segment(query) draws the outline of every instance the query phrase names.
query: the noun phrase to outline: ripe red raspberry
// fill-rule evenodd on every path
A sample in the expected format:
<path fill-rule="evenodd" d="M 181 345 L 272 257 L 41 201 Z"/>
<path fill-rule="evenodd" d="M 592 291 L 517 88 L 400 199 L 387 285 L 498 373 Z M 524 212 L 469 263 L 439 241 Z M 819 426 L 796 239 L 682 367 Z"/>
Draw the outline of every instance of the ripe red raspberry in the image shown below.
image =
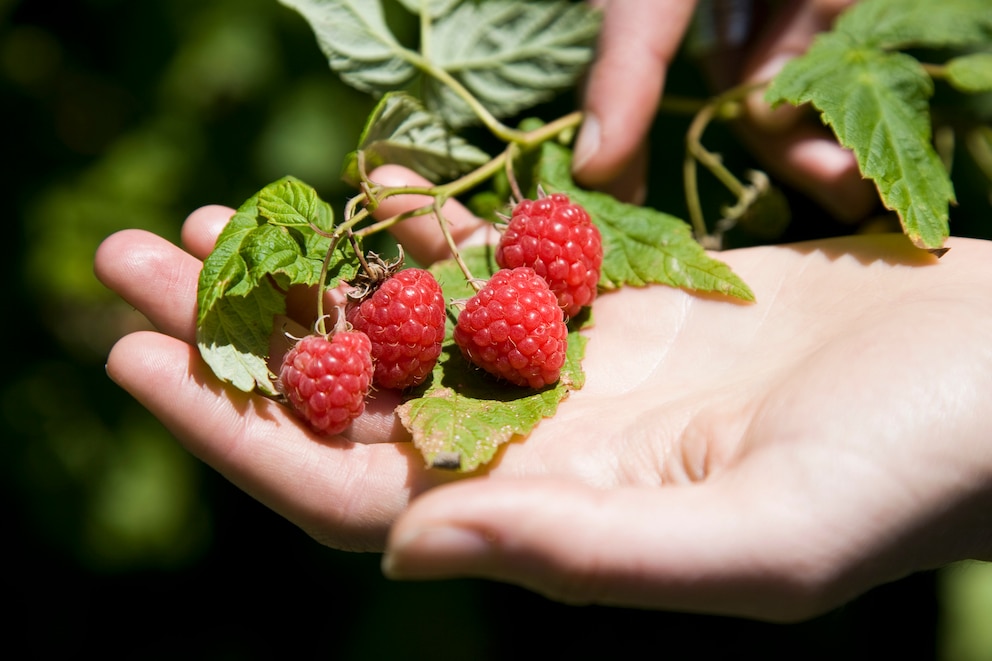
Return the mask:
<path fill-rule="evenodd" d="M 459 315 L 453 338 L 467 359 L 488 372 L 517 385 L 540 388 L 557 382 L 565 359 L 567 344 L 567 332 L 563 312 L 545 280 L 528 267 L 499 270 L 480 291 L 470 299 Z"/>
<path fill-rule="evenodd" d="M 372 356 L 375 366 L 374 383 L 381 388 L 402 389 L 420 384 L 431 372 L 440 354 L 445 331 L 446 310 L 441 288 L 431 273 L 422 269 L 410 268 L 395 273 L 376 285 L 374 290 L 359 301 L 350 301 L 346 318 L 356 330 L 364 332 L 370 339 Z"/>
<path fill-rule="evenodd" d="M 599 231 L 581 205 L 571 203 L 566 194 L 556 193 L 534 200 L 524 199 L 516 205 L 498 246 L 495 258 L 501 268 L 528 266 L 534 269 L 538 275 L 546 279 L 568 318 L 577 315 L 582 307 L 591 304 L 596 295 L 603 257 L 602 239 Z"/>
<path fill-rule="evenodd" d="M 276 385 L 278 390 L 285 395 L 301 417 L 317 432 L 332 435 L 342 431 L 363 412 L 372 377 L 371 343 L 365 334 L 353 331 L 339 331 L 328 337 L 318 334 L 303 337 L 285 356 Z"/>

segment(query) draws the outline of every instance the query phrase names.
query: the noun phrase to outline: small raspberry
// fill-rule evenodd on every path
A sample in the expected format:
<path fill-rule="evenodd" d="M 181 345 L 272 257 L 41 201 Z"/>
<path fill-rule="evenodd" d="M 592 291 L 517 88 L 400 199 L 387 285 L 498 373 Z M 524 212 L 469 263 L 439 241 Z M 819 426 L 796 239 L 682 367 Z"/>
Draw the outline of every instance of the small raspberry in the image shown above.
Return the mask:
<path fill-rule="evenodd" d="M 301 417 L 318 433 L 336 434 L 342 431 L 363 412 L 372 377 L 371 343 L 365 334 L 353 331 L 339 331 L 328 337 L 318 334 L 303 337 L 285 356 L 276 385 L 279 391 L 285 395 Z"/>
<path fill-rule="evenodd" d="M 499 270 L 481 290 L 469 300 L 459 315 L 453 338 L 467 359 L 488 372 L 517 385 L 539 388 L 555 383 L 559 379 L 567 348 L 567 330 L 562 309 L 546 281 L 528 267 Z"/>
<path fill-rule="evenodd" d="M 446 310 L 441 288 L 431 273 L 422 269 L 408 268 L 397 272 L 376 285 L 374 290 L 360 301 L 351 301 L 347 311 L 347 319 L 356 330 L 364 332 L 371 339 L 371 351 L 375 366 L 374 383 L 381 388 L 402 389 L 420 384 L 431 372 L 440 354 L 445 331 Z"/>
<path fill-rule="evenodd" d="M 602 238 L 583 206 L 571 203 L 566 194 L 556 193 L 534 200 L 524 199 L 516 205 L 498 246 L 495 258 L 501 268 L 528 266 L 548 281 L 567 317 L 575 316 L 585 306 L 591 304 L 596 295 L 603 257 Z"/>

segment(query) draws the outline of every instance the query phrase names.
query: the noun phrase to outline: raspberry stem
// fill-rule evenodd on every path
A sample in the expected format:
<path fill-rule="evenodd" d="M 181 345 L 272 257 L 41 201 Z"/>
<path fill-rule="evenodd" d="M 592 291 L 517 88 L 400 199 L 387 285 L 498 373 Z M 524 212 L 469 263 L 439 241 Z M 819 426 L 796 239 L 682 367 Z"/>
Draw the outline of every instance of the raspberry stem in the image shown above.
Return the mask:
<path fill-rule="evenodd" d="M 439 224 L 441 230 L 452 254 L 452 256 L 469 285 L 477 292 L 481 289 L 481 285 L 473 275 L 461 256 L 456 243 L 450 231 L 449 223 L 442 213 L 442 208 L 444 200 L 440 197 L 434 199 L 434 212 Z"/>
<path fill-rule="evenodd" d="M 719 156 L 706 149 L 702 144 L 701 139 L 706 127 L 715 117 L 733 112 L 745 97 L 756 90 L 768 85 L 768 81 L 756 83 L 746 83 L 732 88 L 710 100 L 701 107 L 691 122 L 686 135 L 686 153 L 683 165 L 683 176 L 687 207 L 693 228 L 699 242 L 705 247 L 711 249 L 719 249 L 721 241 L 719 235 L 710 234 L 705 221 L 699 195 L 696 163 L 700 163 L 710 171 L 738 200 L 738 206 L 749 196 L 749 188 L 724 166 Z"/>

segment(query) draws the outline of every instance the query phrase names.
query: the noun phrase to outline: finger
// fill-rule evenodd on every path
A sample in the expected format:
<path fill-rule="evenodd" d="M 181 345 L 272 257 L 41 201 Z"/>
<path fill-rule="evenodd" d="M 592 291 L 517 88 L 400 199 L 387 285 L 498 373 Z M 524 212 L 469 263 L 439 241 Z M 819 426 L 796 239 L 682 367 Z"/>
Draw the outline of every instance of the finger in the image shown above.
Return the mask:
<path fill-rule="evenodd" d="M 197 283 L 202 264 L 199 260 L 158 236 L 141 230 L 124 230 L 110 236 L 101 243 L 95 257 L 94 268 L 97 278 L 142 313 L 162 332 L 187 342 L 193 342 L 195 334 Z"/>
<path fill-rule="evenodd" d="M 642 142 L 636 149 L 620 174 L 610 182 L 597 187 L 597 189 L 608 194 L 621 201 L 636 205 L 644 204 L 647 195 L 646 182 L 649 158 L 649 148 L 646 142 Z"/>
<path fill-rule="evenodd" d="M 667 70 L 678 49 L 696 3 L 680 0 L 621 0 L 600 3 L 605 11 L 595 59 L 590 69 L 583 92 L 584 120 L 576 142 L 573 168 L 577 181 L 588 186 L 604 186 L 621 175 L 645 139 L 659 104 Z"/>
<path fill-rule="evenodd" d="M 630 488 L 605 491 L 552 479 L 487 479 L 443 486 L 414 501 L 390 533 L 383 568 L 388 577 L 406 579 L 476 576 L 514 583 L 565 602 L 644 607 L 783 620 L 800 620 L 822 611 L 844 598 L 839 591 L 824 589 L 832 575 L 817 568 L 823 552 L 815 547 L 823 535 L 810 534 L 805 513 L 791 509 L 765 490 L 760 498 L 748 498 L 711 484 L 660 489 Z M 798 547 L 802 552 L 778 552 Z"/>
<path fill-rule="evenodd" d="M 767 133 L 742 127 L 740 131 L 741 139 L 760 162 L 779 179 L 789 184 L 809 197 L 839 220 L 846 222 L 855 222 L 865 218 L 880 204 L 877 190 L 872 182 L 863 177 L 853 152 L 840 146 L 833 135 L 823 126 L 803 123 L 797 125 L 788 133 Z"/>
<path fill-rule="evenodd" d="M 189 215 L 183 225 L 181 238 L 184 246 L 191 254 L 202 260 L 206 258 L 214 248 L 217 238 L 236 210 L 225 206 L 215 205 L 208 205 L 198 209 Z"/>
<path fill-rule="evenodd" d="M 839 13 L 854 0 L 807 0 L 799 3 L 789 3 L 776 16 L 752 48 L 743 68 L 743 83 L 763 83 L 771 80 L 789 60 L 806 52 L 814 39 L 818 34 L 829 29 Z M 748 96 L 745 102 L 747 116 L 755 126 L 769 132 L 781 132 L 789 130 L 805 116 L 805 110 L 786 104 L 773 109 L 764 101 L 762 89 Z"/>
<path fill-rule="evenodd" d="M 406 219 L 390 228 L 397 240 L 414 260 L 422 264 L 428 264 L 450 256 L 451 252 L 441 230 L 437 219 L 432 212 Z M 475 245 L 495 241 L 496 233 L 492 225 L 478 218 L 456 200 L 448 200 L 442 208 L 442 212 L 449 225 L 452 236 L 458 245 Z M 373 171 L 369 177 L 377 183 L 389 187 L 429 187 L 433 184 L 410 170 L 399 166 L 387 165 Z M 377 219 L 385 219 L 432 204 L 432 197 L 423 195 L 406 194 L 387 197 L 374 212 Z"/>
<path fill-rule="evenodd" d="M 252 496 L 306 530 L 319 541 L 337 548 L 353 550 L 381 550 L 388 525 L 414 492 L 427 488 L 429 478 L 408 442 L 367 445 L 352 442 L 343 437 L 319 438 L 307 432 L 284 406 L 270 399 L 233 390 L 218 382 L 192 346 L 154 332 L 139 332 L 122 338 L 113 348 L 107 362 L 108 374 L 161 421 L 192 452 Z M 390 441 L 395 432 L 392 411 L 360 417 L 345 433 L 355 440 Z"/>

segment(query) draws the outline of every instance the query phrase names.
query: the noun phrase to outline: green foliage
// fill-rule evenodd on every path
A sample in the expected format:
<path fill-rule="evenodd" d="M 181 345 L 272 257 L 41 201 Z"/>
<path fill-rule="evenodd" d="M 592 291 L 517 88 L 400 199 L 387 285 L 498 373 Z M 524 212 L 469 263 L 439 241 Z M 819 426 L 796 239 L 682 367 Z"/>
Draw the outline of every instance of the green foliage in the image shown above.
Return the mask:
<path fill-rule="evenodd" d="M 490 0 L 486 2 L 463 2 L 449 15 L 432 26 L 425 56 L 435 65 L 455 78 L 496 117 L 508 117 L 548 99 L 556 92 L 570 87 L 592 57 L 591 46 L 599 28 L 598 15 L 590 12 L 582 5 L 565 1 L 545 2 L 521 2 L 517 0 Z M 462 95 L 442 78 L 435 76 L 424 81 L 424 96 L 428 107 L 442 116 L 450 125 L 459 126 L 475 121 L 475 116 Z"/>
<path fill-rule="evenodd" d="M 240 207 L 218 238 L 215 248 L 204 262 L 198 285 L 197 342 L 203 357 L 217 376 L 246 392 L 258 389 L 269 395 L 277 394 L 266 361 L 275 316 L 285 312 L 285 292 L 291 285 L 319 285 L 325 258 L 332 245 L 327 235 L 333 228 L 333 211 L 310 187 L 288 176 L 267 186 Z M 348 244 L 335 246 L 327 281 L 332 284 L 354 276 L 356 262 Z"/>
<path fill-rule="evenodd" d="M 550 141 L 544 144 L 536 178 L 550 190 L 564 192 L 588 211 L 601 231 L 604 247 L 604 257 L 600 286 L 605 289 L 616 289 L 624 285 L 641 286 L 649 284 L 661 284 L 698 291 L 719 293 L 749 301 L 754 301 L 753 292 L 727 265 L 710 256 L 692 236 L 689 226 L 682 220 L 654 209 L 622 203 L 609 195 L 582 189 L 571 179 L 571 151 Z"/>
<path fill-rule="evenodd" d="M 359 152 L 364 160 L 364 168 L 367 173 L 386 162 L 408 167 L 433 182 L 439 182 L 456 177 L 491 160 L 489 155 L 448 130 L 436 115 L 427 112 L 416 98 L 403 92 L 391 92 L 384 95 L 370 116 L 359 140 L 358 149 L 347 156 L 343 170 L 343 178 L 356 188 L 360 184 Z"/>
<path fill-rule="evenodd" d="M 831 32 L 819 35 L 806 54 L 789 62 L 775 78 L 766 94 L 772 104 L 786 101 L 798 105 L 809 102 L 820 111 L 824 122 L 832 127 L 841 144 L 853 150 L 863 174 L 874 181 L 885 205 L 899 214 L 905 233 L 921 248 L 938 249 L 949 234 L 949 206 L 956 198 L 949 175 L 933 146 L 929 102 L 935 87 L 925 68 L 915 57 L 899 50 L 912 47 L 943 48 L 968 46 L 992 42 L 992 13 L 984 0 L 863 0 L 844 13 Z M 965 61 L 965 78 L 980 60 Z"/>
<path fill-rule="evenodd" d="M 240 208 L 204 264 L 199 293 L 198 342 L 205 359 L 220 377 L 239 388 L 275 395 L 266 356 L 274 317 L 284 312 L 286 291 L 295 285 L 317 286 L 317 295 L 356 274 L 358 257 L 338 244 L 389 196 L 409 191 L 367 184 L 368 171 L 389 162 L 409 167 L 435 184 L 418 191 L 434 200 L 410 214 L 438 213 L 446 199 L 471 192 L 477 206 L 493 209 L 518 179 L 566 194 L 588 211 L 604 237 L 601 289 L 659 284 L 753 301 L 755 295 L 740 278 L 703 248 L 685 222 L 661 211 L 622 203 L 609 195 L 580 188 L 571 178 L 572 152 L 563 144 L 580 120 L 576 113 L 545 124 L 536 120 L 513 130 L 499 122 L 574 84 L 589 59 L 600 16 L 581 3 L 504 0 L 473 2 L 403 0 L 402 7 L 420 15 L 418 51 L 406 46 L 391 32 L 380 3 L 349 0 L 282 0 L 307 18 L 332 68 L 357 89 L 380 97 L 359 138 L 357 149 L 344 159 L 344 179 L 361 190 L 347 205 L 345 223 L 335 227 L 330 207 L 310 188 L 289 177 L 269 185 Z M 948 206 L 955 198 L 951 180 L 931 142 L 929 100 L 935 90 L 930 70 L 901 48 L 972 46 L 992 35 L 992 18 L 964 20 L 978 10 L 977 0 L 926 1 L 866 0 L 839 18 L 835 30 L 818 38 L 807 54 L 786 66 L 767 91 L 772 102 L 812 103 L 846 146 L 854 151 L 864 175 L 874 180 L 885 204 L 899 212 L 906 233 L 922 248 L 939 248 L 948 234 Z M 468 363 L 454 344 L 450 317 L 442 354 L 429 380 L 395 411 L 430 466 L 472 471 L 492 460 L 502 443 L 528 434 L 585 380 L 580 366 L 586 340 L 579 332 L 583 319 L 572 320 L 566 367 L 558 384 L 537 391 L 501 384 Z M 490 250 L 475 249 L 432 267 L 450 301 L 472 295 L 466 279 L 494 273 Z M 981 90 L 988 86 L 986 54 L 965 54 L 951 60 L 942 73 L 960 89 Z M 456 133 L 458 128 L 479 121 L 507 145 L 502 153 L 492 157 Z M 742 185 L 735 219 L 782 210 L 757 192 L 762 187 Z M 404 213 L 367 229 L 373 233 L 408 216 Z M 447 234 L 446 219 L 440 218 L 438 231 Z"/>
<path fill-rule="evenodd" d="M 479 120 L 478 111 L 469 99 L 477 99 L 489 113 L 502 118 L 539 103 L 571 85 L 591 58 L 591 45 L 599 27 L 598 15 L 565 0 L 550 2 L 521 2 L 517 0 L 492 0 L 485 2 L 404 2 L 411 11 L 425 5 L 436 22 L 422 22 L 420 51 L 401 45 L 386 23 L 380 0 L 280 0 L 307 18 L 330 65 L 346 82 L 368 93 L 382 93 L 407 88 L 422 88 L 422 97 L 430 110 L 442 116 L 449 125 L 460 126 Z"/>
<path fill-rule="evenodd" d="M 949 83 L 959 90 L 968 93 L 992 92 L 992 53 L 975 53 L 954 58 L 949 61 L 946 66 L 946 76 Z"/>

